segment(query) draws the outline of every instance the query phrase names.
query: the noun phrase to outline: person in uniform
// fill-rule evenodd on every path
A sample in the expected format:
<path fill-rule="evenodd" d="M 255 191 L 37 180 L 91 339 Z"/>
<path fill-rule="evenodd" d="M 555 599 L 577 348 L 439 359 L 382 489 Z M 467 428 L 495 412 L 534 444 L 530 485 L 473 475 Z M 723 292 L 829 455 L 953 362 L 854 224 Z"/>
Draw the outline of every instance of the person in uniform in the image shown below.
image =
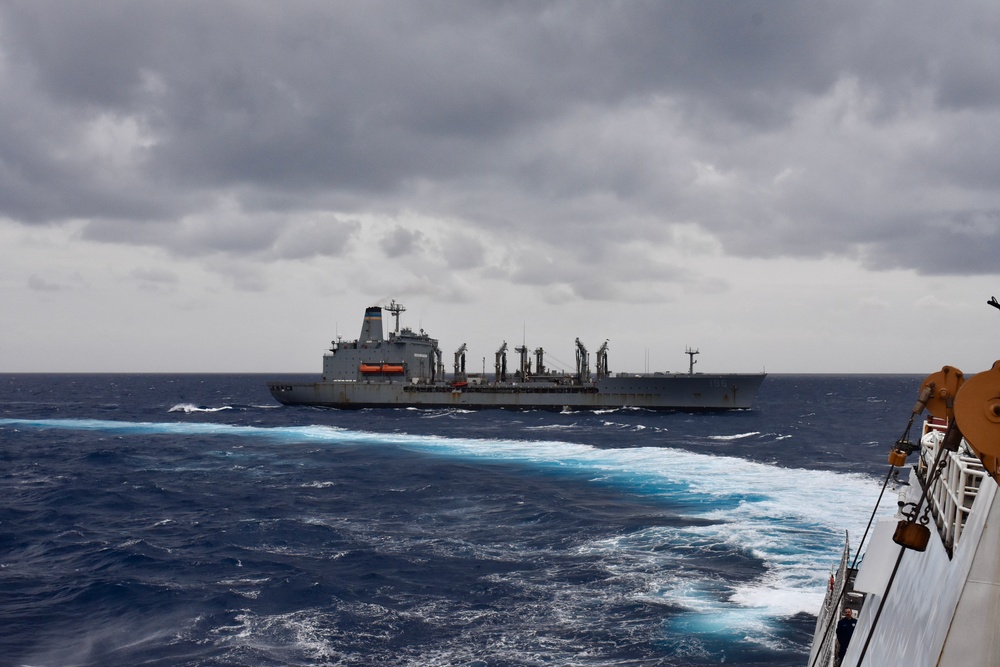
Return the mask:
<path fill-rule="evenodd" d="M 853 610 L 847 606 L 843 613 L 845 617 L 838 622 L 836 633 L 839 645 L 838 654 L 838 664 L 842 661 L 847 649 L 858 620 L 853 617 Z"/>

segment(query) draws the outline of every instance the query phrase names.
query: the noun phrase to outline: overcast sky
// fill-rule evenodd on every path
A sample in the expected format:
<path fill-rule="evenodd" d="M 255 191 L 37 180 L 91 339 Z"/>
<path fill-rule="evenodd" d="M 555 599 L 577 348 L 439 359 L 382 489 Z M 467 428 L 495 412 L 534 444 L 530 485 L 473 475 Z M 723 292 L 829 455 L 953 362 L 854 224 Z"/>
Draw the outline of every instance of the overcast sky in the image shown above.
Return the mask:
<path fill-rule="evenodd" d="M 974 373 L 1000 358 L 1000 312 L 985 303 L 1000 287 L 1000 2 L 927 1 L 443 2 L 137 2 L 5 0 L 0 15 L 0 371 L 139 371 L 316 372 L 333 337 L 357 338 L 365 306 L 396 300 L 408 307 L 402 323 L 438 337 L 450 368 L 451 351 L 467 342 L 474 367 L 503 343 L 545 347 L 550 364 L 573 361 L 576 336 L 593 350 L 609 338 L 611 371 L 685 370 L 685 346 L 700 348 L 699 371 L 932 373 L 946 363 Z"/>

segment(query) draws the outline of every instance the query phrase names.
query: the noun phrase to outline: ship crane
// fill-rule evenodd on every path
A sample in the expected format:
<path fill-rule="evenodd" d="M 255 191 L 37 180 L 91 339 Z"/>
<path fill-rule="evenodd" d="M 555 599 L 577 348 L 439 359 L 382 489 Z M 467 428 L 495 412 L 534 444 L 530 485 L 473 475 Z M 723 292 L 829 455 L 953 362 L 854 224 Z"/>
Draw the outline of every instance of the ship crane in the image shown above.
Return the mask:
<path fill-rule="evenodd" d="M 540 348 L 536 348 L 534 352 L 536 357 L 536 375 L 544 375 L 546 371 L 543 361 L 544 355 L 544 351 L 542 347 L 538 347 Z"/>
<path fill-rule="evenodd" d="M 507 344 L 505 340 L 502 345 L 496 352 L 495 369 L 495 382 L 506 382 L 507 370 L 507 360 L 506 356 L 507 348 Z"/>
<path fill-rule="evenodd" d="M 525 344 L 515 348 L 515 351 L 519 353 L 520 359 L 519 374 L 522 381 L 527 381 L 531 371 L 530 367 L 530 363 L 528 359 L 528 349 Z"/>
<path fill-rule="evenodd" d="M 607 357 L 609 340 L 606 339 L 597 352 L 596 367 L 597 378 L 599 379 L 609 376 Z"/>
<path fill-rule="evenodd" d="M 438 378 L 444 379 L 445 375 L 442 351 L 436 344 L 433 349 L 433 353 L 436 361 L 434 370 L 431 379 L 432 383 L 438 380 Z"/>
<path fill-rule="evenodd" d="M 575 343 L 577 348 L 576 352 L 577 370 L 577 374 L 580 382 L 584 382 L 589 381 L 590 377 L 589 358 L 589 354 L 586 348 L 582 343 L 579 338 L 575 338 Z"/>
<path fill-rule="evenodd" d="M 454 376 L 456 381 L 466 379 L 466 356 L 467 346 L 464 342 L 455 352 L 454 371 Z"/>

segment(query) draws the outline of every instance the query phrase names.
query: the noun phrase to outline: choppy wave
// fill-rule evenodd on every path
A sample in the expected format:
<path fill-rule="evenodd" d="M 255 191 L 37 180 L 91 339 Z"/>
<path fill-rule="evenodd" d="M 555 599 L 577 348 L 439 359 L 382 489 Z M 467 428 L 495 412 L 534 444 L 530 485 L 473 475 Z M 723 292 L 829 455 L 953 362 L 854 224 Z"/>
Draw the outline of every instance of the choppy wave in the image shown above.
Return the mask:
<path fill-rule="evenodd" d="M 652 447 L 610 449 L 569 442 L 449 438 L 440 436 L 366 432 L 330 426 L 257 427 L 207 423 L 124 422 L 88 419 L 0 419 L 0 425 L 19 428 L 96 430 L 123 435 L 134 434 L 218 435 L 263 438 L 279 443 L 308 442 L 330 445 L 394 446 L 435 456 L 519 464 L 533 469 L 584 477 L 592 483 L 613 486 L 660 500 L 671 511 L 698 522 L 691 525 L 648 528 L 585 546 L 606 558 L 623 552 L 644 564 L 631 573 L 642 572 L 633 594 L 653 597 L 691 612 L 677 622 L 697 627 L 704 632 L 752 633 L 769 619 L 814 612 L 822 598 L 832 543 L 842 539 L 845 517 L 853 517 L 847 529 L 859 536 L 879 485 L 866 475 L 778 467 L 731 457 L 699 454 L 670 448 Z M 767 575 L 748 582 L 714 587 L 685 577 L 683 570 L 670 570 L 662 554 L 705 553 L 717 547 L 735 548 L 763 561 Z M 748 438 L 759 434 L 755 432 L 711 438 Z"/>
<path fill-rule="evenodd" d="M 758 410 L 699 415 L 623 410 L 594 413 L 286 408 L 269 403 L 263 378 L 247 376 L 102 376 L 6 377 L 0 384 L 0 484 L 0 527 L 8 546 L 0 565 L 10 589 L 1 604 L 3 657 L 13 664 L 355 665 L 558 664 L 617 665 L 802 664 L 829 566 L 838 557 L 845 530 L 859 536 L 884 471 L 885 452 L 904 426 L 922 377 L 770 377 Z"/>

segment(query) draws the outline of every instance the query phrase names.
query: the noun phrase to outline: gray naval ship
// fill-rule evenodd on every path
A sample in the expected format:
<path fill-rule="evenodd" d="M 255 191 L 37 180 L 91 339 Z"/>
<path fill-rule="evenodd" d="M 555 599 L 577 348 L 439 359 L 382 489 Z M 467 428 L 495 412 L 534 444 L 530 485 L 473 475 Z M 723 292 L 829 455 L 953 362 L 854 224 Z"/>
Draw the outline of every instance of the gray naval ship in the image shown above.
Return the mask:
<path fill-rule="evenodd" d="M 687 349 L 690 363 L 688 373 L 610 373 L 608 365 L 608 341 L 596 351 L 595 373 L 591 373 L 589 352 L 577 337 L 575 373 L 548 370 L 542 347 L 533 350 L 533 361 L 526 346 L 515 347 L 517 368 L 508 370 L 506 341 L 496 352 L 494 375 L 466 373 L 466 344 L 455 351 L 453 373 L 447 377 L 439 343 L 424 332 L 399 327 L 399 317 L 405 308 L 394 301 L 384 309 L 395 317 L 395 329 L 384 337 L 381 306 L 367 307 L 360 336 L 356 341 L 335 341 L 324 356 L 321 382 L 269 381 L 268 386 L 275 399 L 283 404 L 355 409 L 384 407 L 548 409 L 553 410 L 589 410 L 630 407 L 658 410 L 711 411 L 751 408 L 765 374 L 705 374 L 693 372 L 697 350 Z"/>

